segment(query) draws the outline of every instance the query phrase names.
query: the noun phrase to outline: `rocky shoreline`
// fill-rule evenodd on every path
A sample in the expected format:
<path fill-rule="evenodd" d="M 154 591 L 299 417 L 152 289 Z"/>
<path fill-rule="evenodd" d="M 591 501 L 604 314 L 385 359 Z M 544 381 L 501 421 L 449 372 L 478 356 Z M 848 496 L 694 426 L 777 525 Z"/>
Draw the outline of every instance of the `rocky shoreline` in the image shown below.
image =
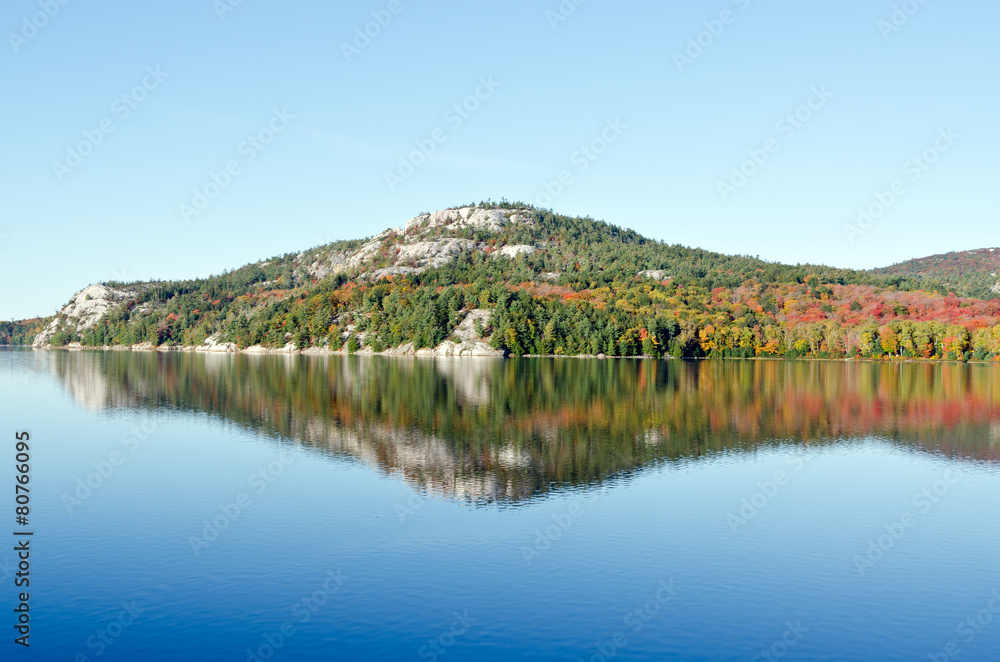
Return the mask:
<path fill-rule="evenodd" d="M 31 349 L 81 351 L 133 351 L 156 352 L 272 354 L 293 355 L 368 356 L 490 358 L 508 358 L 504 351 L 488 347 L 452 351 L 441 345 L 454 344 L 447 341 L 436 348 L 423 348 L 415 351 L 411 343 L 379 352 L 375 352 L 368 346 L 352 353 L 344 349 L 334 350 L 324 347 L 313 347 L 298 349 L 291 345 L 279 348 L 256 346 L 252 346 L 241 349 L 232 343 L 224 343 L 213 346 L 153 346 L 150 342 L 131 345 L 97 346 L 85 346 L 77 342 L 60 347 L 42 346 L 31 346 Z M 553 358 L 608 359 L 627 358 L 634 359 L 651 358 L 646 356 L 609 356 L 602 354 L 553 355 L 526 355 L 519 358 Z"/>
<path fill-rule="evenodd" d="M 470 347 L 447 341 L 435 348 L 414 349 L 412 343 L 375 353 L 369 346 L 350 353 L 346 348 L 334 350 L 324 347 L 312 347 L 300 349 L 290 344 L 278 348 L 256 345 L 240 349 L 235 343 L 219 343 L 210 345 L 190 346 L 163 345 L 155 346 L 148 342 L 130 345 L 85 346 L 77 342 L 59 347 L 32 345 L 32 349 L 124 351 L 215 353 L 274 354 L 384 356 L 474 357 L 485 357 L 502 358 L 506 356 L 505 351 L 495 349 L 484 343 L 478 343 L 483 347 Z"/>
<path fill-rule="evenodd" d="M 378 352 L 366 347 L 350 352 L 345 348 L 338 350 L 332 350 L 326 347 L 313 347 L 298 349 L 291 344 L 278 348 L 256 345 L 241 349 L 233 343 L 221 343 L 212 345 L 190 346 L 163 345 L 155 346 L 150 343 L 142 343 L 131 345 L 86 346 L 76 342 L 59 347 L 32 345 L 31 349 L 38 350 L 97 351 L 120 351 L 252 354 L 262 355 L 267 354 L 294 355 L 361 356 L 488 358 L 508 358 L 506 351 L 494 349 L 485 343 L 477 343 L 478 347 L 465 347 L 461 344 L 446 341 L 435 348 L 414 349 L 412 343 Z M 647 359 L 652 357 L 644 356 L 610 356 L 603 354 L 546 355 L 534 354 L 518 358 L 633 359 Z M 669 359 L 674 357 L 663 357 Z"/>
<path fill-rule="evenodd" d="M 223 343 L 213 346 L 153 346 L 150 342 L 132 345 L 98 346 L 84 346 L 77 342 L 58 347 L 33 345 L 24 347 L 37 350 L 170 352 L 267 355 L 344 356 L 431 357 L 473 358 L 510 358 L 504 351 L 491 348 L 456 351 L 451 351 L 441 346 L 454 343 L 447 341 L 437 347 L 414 350 L 411 343 L 379 352 L 366 347 L 350 353 L 347 349 L 331 350 L 325 347 L 313 347 L 298 349 L 291 345 L 278 348 L 253 346 L 241 349 L 232 343 Z M 696 361 L 799 361 L 822 362 L 895 363 L 912 363 L 997 365 L 995 361 L 894 358 L 889 360 L 872 358 L 792 358 L 772 356 L 758 356 L 741 358 L 702 357 L 685 359 Z M 547 355 L 533 354 L 516 357 L 524 358 L 605 359 L 653 359 L 649 356 L 614 356 L 602 354 Z M 664 356 L 660 360 L 673 360 L 678 357 Z M 0 345 L 0 347 L 23 347 L 11 345 Z"/>

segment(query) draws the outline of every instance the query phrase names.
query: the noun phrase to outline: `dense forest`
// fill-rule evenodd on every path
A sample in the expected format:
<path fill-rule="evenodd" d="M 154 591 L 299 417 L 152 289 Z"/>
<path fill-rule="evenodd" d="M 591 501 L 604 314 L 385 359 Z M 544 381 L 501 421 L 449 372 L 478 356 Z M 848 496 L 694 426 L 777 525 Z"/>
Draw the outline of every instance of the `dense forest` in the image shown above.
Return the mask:
<path fill-rule="evenodd" d="M 908 278 L 916 277 L 928 280 L 933 280 L 945 287 L 974 297 L 989 298 L 996 296 L 1000 287 L 1000 248 L 984 248 L 973 250 L 953 252 L 914 259 L 887 267 L 873 270 L 874 274 Z"/>
<path fill-rule="evenodd" d="M 0 345 L 30 345 L 35 336 L 44 328 L 48 320 L 40 318 L 15 321 L 0 321 Z"/>
<path fill-rule="evenodd" d="M 968 297 L 980 286 L 952 289 L 914 270 L 886 273 L 765 262 L 749 256 L 730 256 L 649 240 L 636 232 L 586 218 L 573 218 L 533 209 L 530 222 L 508 225 L 495 232 L 473 227 L 429 227 L 383 233 L 375 242 L 341 242 L 275 258 L 202 280 L 107 285 L 131 290 L 131 298 L 112 308 L 94 327 L 78 332 L 68 321 L 50 341 L 55 347 L 78 341 L 85 346 L 149 345 L 198 346 L 209 340 L 248 346 L 343 349 L 350 352 L 366 347 L 378 352 L 410 342 L 416 349 L 434 347 L 447 340 L 471 309 L 492 310 L 488 323 L 476 329 L 494 347 L 510 355 L 587 355 L 672 357 L 846 357 L 969 360 L 1000 358 L 1000 300 Z M 461 251 L 438 267 L 374 277 L 375 269 L 400 264 L 397 257 L 419 231 L 421 241 L 461 239 L 482 249 Z M 28 322 L 4 325 L 11 342 L 30 342 Z M 533 246 L 534 252 L 500 260 L 494 253 L 512 244 Z M 362 265 L 344 260 L 364 246 L 372 247 Z M 524 209 L 524 205 L 480 203 L 482 209 Z M 338 263 L 336 271 L 315 267 Z"/>

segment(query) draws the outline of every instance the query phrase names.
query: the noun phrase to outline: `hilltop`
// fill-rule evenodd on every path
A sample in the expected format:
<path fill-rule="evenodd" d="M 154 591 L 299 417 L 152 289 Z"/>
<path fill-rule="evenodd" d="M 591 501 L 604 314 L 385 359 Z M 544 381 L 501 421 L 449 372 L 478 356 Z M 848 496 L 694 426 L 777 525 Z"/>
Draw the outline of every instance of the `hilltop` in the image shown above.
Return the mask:
<path fill-rule="evenodd" d="M 31 341 L 34 346 L 120 347 L 228 351 L 338 351 L 409 354 L 516 355 L 537 354 L 646 356 L 880 356 L 954 358 L 988 358 L 1000 353 L 1000 301 L 954 297 L 927 272 L 880 273 L 810 265 L 788 265 L 661 243 L 615 225 L 504 202 L 462 206 L 420 215 L 366 240 L 342 241 L 254 263 L 212 278 L 169 282 L 106 283 L 82 289 Z M 39 324 L 19 327 L 22 337 Z"/>
<path fill-rule="evenodd" d="M 956 291 L 966 292 L 974 296 L 989 297 L 1000 293 L 1000 248 L 984 248 L 980 249 L 946 253 L 910 260 L 887 267 L 873 270 L 875 274 L 908 278 L 919 278 L 933 281 Z"/>

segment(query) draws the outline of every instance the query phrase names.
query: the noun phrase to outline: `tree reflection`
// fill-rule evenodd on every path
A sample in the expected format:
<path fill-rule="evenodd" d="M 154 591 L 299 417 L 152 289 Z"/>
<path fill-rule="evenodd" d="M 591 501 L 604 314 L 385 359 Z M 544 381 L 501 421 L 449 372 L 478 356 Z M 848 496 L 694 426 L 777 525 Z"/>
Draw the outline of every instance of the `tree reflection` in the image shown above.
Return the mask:
<path fill-rule="evenodd" d="M 597 483 L 665 462 L 685 462 L 726 452 L 751 452 L 758 447 L 782 444 L 829 444 L 875 436 L 914 452 L 933 452 L 964 461 L 994 461 L 1000 451 L 1000 371 L 994 366 L 773 361 L 673 361 L 545 359 L 501 360 L 114 352 L 35 352 L 35 363 L 56 373 L 80 404 L 93 408 L 123 407 L 201 412 L 325 453 L 356 458 L 435 493 L 472 502 L 518 503 L 551 490 Z"/>

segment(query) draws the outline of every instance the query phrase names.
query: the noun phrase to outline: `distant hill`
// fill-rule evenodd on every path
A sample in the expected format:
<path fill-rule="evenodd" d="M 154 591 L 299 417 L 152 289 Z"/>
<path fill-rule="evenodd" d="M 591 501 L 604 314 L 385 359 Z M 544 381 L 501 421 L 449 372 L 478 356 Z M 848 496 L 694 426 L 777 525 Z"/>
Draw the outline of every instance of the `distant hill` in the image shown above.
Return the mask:
<path fill-rule="evenodd" d="M 0 345 L 24 345 L 31 344 L 37 335 L 50 323 L 51 319 L 37 318 L 24 320 L 0 322 Z"/>
<path fill-rule="evenodd" d="M 972 296 L 987 298 L 1000 293 L 1000 248 L 985 248 L 973 250 L 953 252 L 910 260 L 884 268 L 872 270 L 874 274 L 909 278 L 919 278 L 936 282 L 950 289 Z"/>
<path fill-rule="evenodd" d="M 261 261 L 211 278 L 168 282 L 106 283 L 83 288 L 55 317 L 15 328 L 21 338 L 38 324 L 46 325 L 33 339 L 34 346 L 126 347 L 218 351 L 356 351 L 374 353 L 458 355 L 571 355 L 723 357 L 819 357 L 884 356 L 964 359 L 1000 356 L 1000 302 L 950 296 L 932 273 L 861 271 L 814 265 L 788 265 L 657 242 L 632 231 L 588 218 L 568 217 L 518 203 L 467 205 L 419 215 L 370 239 L 338 242 Z"/>

